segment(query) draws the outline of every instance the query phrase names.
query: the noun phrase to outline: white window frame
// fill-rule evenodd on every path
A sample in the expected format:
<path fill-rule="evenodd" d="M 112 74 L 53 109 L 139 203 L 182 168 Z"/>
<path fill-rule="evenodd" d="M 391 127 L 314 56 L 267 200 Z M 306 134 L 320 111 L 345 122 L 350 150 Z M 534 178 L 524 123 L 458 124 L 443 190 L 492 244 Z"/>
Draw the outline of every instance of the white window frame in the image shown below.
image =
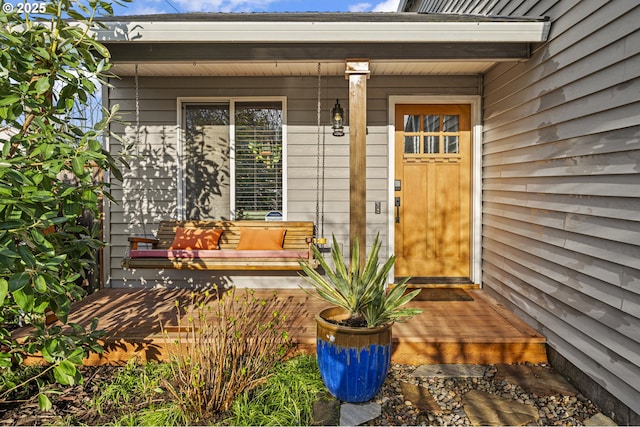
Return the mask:
<path fill-rule="evenodd" d="M 184 152 L 185 144 L 185 136 L 183 108 L 184 104 L 230 103 L 230 139 L 229 143 L 230 155 L 230 192 L 231 220 L 235 220 L 235 113 L 235 104 L 241 102 L 281 102 L 282 108 L 282 206 L 282 220 L 287 220 L 288 191 L 287 166 L 288 153 L 287 146 L 288 132 L 287 127 L 287 97 L 263 96 L 261 97 L 177 97 L 177 127 L 176 140 L 177 154 L 176 158 L 177 176 L 177 206 L 176 215 L 179 220 L 186 220 L 186 211 L 185 180 L 184 171 L 186 167 Z"/>

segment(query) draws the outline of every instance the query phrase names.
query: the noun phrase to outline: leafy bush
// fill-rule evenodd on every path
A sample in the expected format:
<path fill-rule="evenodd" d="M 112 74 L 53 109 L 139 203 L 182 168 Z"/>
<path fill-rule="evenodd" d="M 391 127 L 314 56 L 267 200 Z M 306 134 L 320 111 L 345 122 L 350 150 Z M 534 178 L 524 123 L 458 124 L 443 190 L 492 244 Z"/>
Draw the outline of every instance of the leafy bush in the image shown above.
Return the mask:
<path fill-rule="evenodd" d="M 74 125 L 74 111 L 88 104 L 100 83 L 104 82 L 109 66 L 109 51 L 92 37 L 90 30 L 96 27 L 95 17 L 102 13 L 112 13 L 111 1 L 96 0 L 88 3 L 65 0 L 51 0 L 44 3 L 46 12 L 33 16 L 15 11 L 0 14 L 0 189 L 0 368 L 9 369 L 22 361 L 24 355 L 41 354 L 53 371 L 56 381 L 65 384 L 76 384 L 81 378 L 75 367 L 89 351 L 101 351 L 97 340 L 100 335 L 95 326 L 88 332 L 78 325 L 72 325 L 63 332 L 60 327 L 46 324 L 47 312 L 52 313 L 63 323 L 67 323 L 71 302 L 81 298 L 85 292 L 80 285 L 86 272 L 95 267 L 95 253 L 104 245 L 99 236 L 99 225 L 95 220 L 100 214 L 101 197 L 109 197 L 106 185 L 99 177 L 103 171 L 111 171 L 112 176 L 121 179 L 115 159 L 102 147 L 102 137 L 118 110 L 104 111 L 103 119 L 92 125 Z M 36 332 L 19 342 L 10 337 L 13 327 L 31 325 Z M 51 404 L 43 394 L 40 401 L 43 409 Z"/>
<path fill-rule="evenodd" d="M 275 294 L 269 300 L 257 299 L 252 290 L 237 291 L 233 288 L 226 293 L 216 289 L 213 302 L 208 292 L 204 292 L 202 296 L 192 293 L 192 301 L 188 307 L 180 307 L 178 303 L 178 331 L 177 338 L 170 347 L 172 378 L 167 387 L 192 424 L 219 418 L 223 412 L 229 410 L 235 398 L 242 393 L 254 389 L 265 382 L 273 366 L 287 354 L 292 346 L 290 338 L 281 323 L 284 319 L 281 303 Z M 165 328 L 165 335 L 168 339 L 169 333 Z"/>

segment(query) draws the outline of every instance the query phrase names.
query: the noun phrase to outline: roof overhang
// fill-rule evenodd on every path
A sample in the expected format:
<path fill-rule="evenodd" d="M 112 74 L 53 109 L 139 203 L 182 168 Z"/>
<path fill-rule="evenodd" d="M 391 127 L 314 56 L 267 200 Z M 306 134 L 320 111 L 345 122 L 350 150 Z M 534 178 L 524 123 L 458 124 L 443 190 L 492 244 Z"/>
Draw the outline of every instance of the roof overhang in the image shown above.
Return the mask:
<path fill-rule="evenodd" d="M 97 32 L 98 41 L 112 43 L 306 43 L 403 43 L 408 42 L 435 43 L 516 43 L 520 42 L 537 43 L 546 41 L 549 28 L 549 21 L 522 21 L 516 22 L 502 21 L 492 22 L 478 21 L 472 22 L 325 22 L 318 21 L 296 22 L 270 22 L 248 21 L 224 22 L 128 22 L 106 22 L 106 28 Z"/>
<path fill-rule="evenodd" d="M 149 75 L 246 75 L 304 75 L 319 62 L 343 64 L 346 58 L 369 58 L 382 74 L 423 74 L 435 69 L 430 63 L 439 63 L 438 73 L 481 73 L 496 62 L 520 60 L 530 57 L 531 44 L 544 42 L 548 38 L 550 21 L 545 18 L 525 18 L 403 13 L 303 13 L 159 15 L 103 19 L 104 28 L 96 31 L 96 38 L 110 49 L 117 74 L 128 75 L 133 70 L 125 64 L 142 64 L 145 69 L 139 72 Z M 171 73 L 163 74 L 161 65 L 171 65 Z M 259 63 L 272 65 L 256 67 L 251 72 L 251 66 Z M 284 63 L 290 67 L 278 67 Z"/>
<path fill-rule="evenodd" d="M 169 15 L 162 20 L 163 15 L 132 17 L 124 17 L 117 21 L 103 21 L 107 28 L 97 31 L 98 40 L 111 43 L 121 42 L 166 43 L 400 43 L 407 42 L 436 43 L 443 42 L 456 43 L 511 42 L 539 43 L 547 40 L 550 22 L 542 18 L 527 19 L 521 18 L 496 18 L 447 15 L 425 15 L 410 13 L 378 13 L 302 14 L 292 13 L 287 14 L 196 14 L 191 16 L 201 19 L 181 19 L 179 15 Z"/>

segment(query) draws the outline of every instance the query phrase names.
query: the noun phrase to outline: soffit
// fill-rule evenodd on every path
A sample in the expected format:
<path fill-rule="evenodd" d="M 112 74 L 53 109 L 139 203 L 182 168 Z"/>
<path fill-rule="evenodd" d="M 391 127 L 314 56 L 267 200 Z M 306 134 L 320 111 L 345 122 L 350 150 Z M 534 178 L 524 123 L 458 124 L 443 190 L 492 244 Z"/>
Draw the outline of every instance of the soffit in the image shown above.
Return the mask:
<path fill-rule="evenodd" d="M 318 72 L 318 62 L 244 62 L 222 63 L 200 62 L 195 61 L 188 63 L 163 62 L 153 63 L 138 63 L 138 75 L 143 76 L 249 76 L 253 77 L 264 76 L 316 76 Z M 371 74 L 376 76 L 385 75 L 422 75 L 479 74 L 485 72 L 496 63 L 492 61 L 371 61 L 370 66 Z M 345 76 L 345 62 L 321 62 L 321 75 L 326 76 Z M 136 64 L 130 63 L 116 63 L 111 71 L 115 74 L 121 76 L 134 76 Z"/>

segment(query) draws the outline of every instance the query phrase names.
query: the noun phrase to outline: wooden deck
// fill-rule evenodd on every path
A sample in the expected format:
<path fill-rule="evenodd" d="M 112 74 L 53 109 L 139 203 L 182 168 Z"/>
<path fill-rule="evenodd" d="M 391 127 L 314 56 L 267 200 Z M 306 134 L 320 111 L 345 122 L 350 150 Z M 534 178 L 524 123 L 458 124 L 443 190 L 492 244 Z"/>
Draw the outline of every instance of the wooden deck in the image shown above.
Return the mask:
<path fill-rule="evenodd" d="M 546 362 L 546 339 L 479 289 L 459 289 L 450 298 L 447 292 L 425 289 L 412 305 L 424 309 L 424 313 L 408 322 L 394 325 L 393 333 L 394 349 L 392 362 L 408 364 L 441 363 L 476 363 L 485 364 L 530 362 L 535 363 Z M 176 326 L 176 301 L 189 302 L 191 290 L 167 289 L 103 289 L 75 304 L 69 321 L 87 326 L 95 316 L 100 319 L 99 327 L 108 331 L 103 343 L 106 349 L 103 355 L 93 355 L 84 362 L 88 365 L 107 364 L 122 364 L 135 356 L 142 360 L 166 360 L 165 344 L 166 338 L 161 334 L 160 322 L 170 330 Z M 308 296 L 299 289 L 277 290 L 278 298 L 285 301 L 288 329 L 302 352 L 315 352 L 315 316 L 326 304 Z M 256 290 L 256 297 L 270 297 L 274 290 Z"/>

